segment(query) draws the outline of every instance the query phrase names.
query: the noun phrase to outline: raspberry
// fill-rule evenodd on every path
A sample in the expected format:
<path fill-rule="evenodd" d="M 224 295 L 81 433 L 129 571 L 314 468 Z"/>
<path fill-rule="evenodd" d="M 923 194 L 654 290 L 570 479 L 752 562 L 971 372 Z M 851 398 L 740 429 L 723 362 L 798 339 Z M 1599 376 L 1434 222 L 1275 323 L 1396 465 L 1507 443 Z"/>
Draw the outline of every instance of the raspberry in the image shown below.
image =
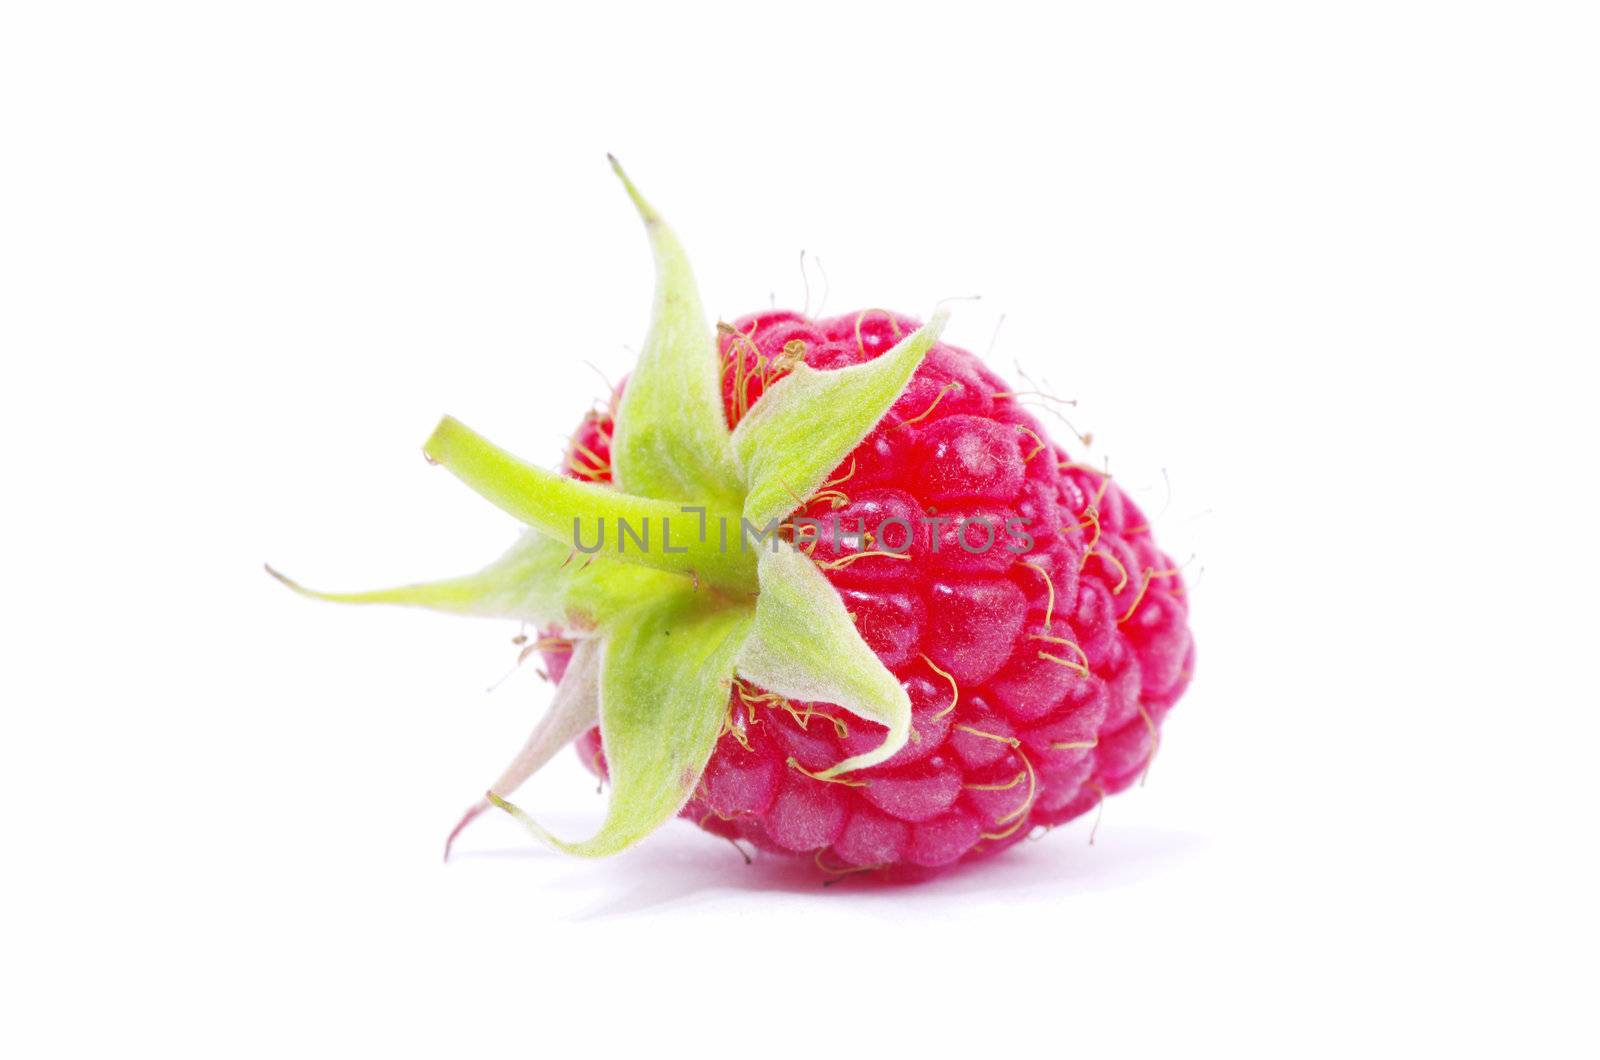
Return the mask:
<path fill-rule="evenodd" d="M 449 837 L 492 805 L 509 812 L 547 845 L 581 856 L 607 856 L 632 846 L 676 813 L 713 833 L 782 854 L 810 856 L 828 874 L 883 869 L 914 875 L 983 857 L 1083 812 L 1139 777 L 1156 749 L 1160 722 L 1187 685 L 1194 663 L 1181 574 L 1154 545 L 1144 516 L 1104 473 L 1070 459 L 1002 381 L 965 351 L 939 342 L 946 313 L 925 324 L 878 308 L 820 321 L 776 309 L 709 328 L 681 244 L 612 160 L 645 226 L 658 267 L 655 310 L 636 371 L 573 434 L 561 475 L 521 461 L 446 416 L 423 452 L 528 527 L 513 547 L 486 568 L 457 578 L 359 593 L 299 592 L 337 602 L 401 604 L 533 623 L 557 693 L 525 744 Z M 605 821 L 590 839 L 563 841 L 507 799 L 560 749 L 575 743 L 585 764 L 615 781 Z"/>
<path fill-rule="evenodd" d="M 812 857 L 827 872 L 890 867 L 933 869 L 994 854 L 1043 826 L 1062 824 L 1137 781 L 1155 751 L 1160 722 L 1188 683 L 1194 662 L 1182 575 L 1154 545 L 1143 513 L 1104 473 L 1071 460 L 1008 388 L 967 351 L 935 344 L 886 418 L 830 476 L 825 489 L 794 513 L 823 522 L 809 540 L 810 553 L 842 596 L 864 639 L 911 696 L 915 738 L 885 763 L 841 778 L 820 781 L 811 774 L 883 741 L 884 729 L 830 704 L 786 701 L 740 680 L 729 696 L 729 721 L 693 797 L 680 814 L 710 832 L 772 851 Z M 909 317 L 871 310 L 817 321 L 787 310 L 756 313 L 719 328 L 725 412 L 734 426 L 798 360 L 822 370 L 871 361 L 921 325 Z M 613 422 L 608 411 L 585 417 L 567 453 L 567 474 L 606 482 Z M 597 727 L 578 746 L 586 765 L 605 772 Z M 882 543 L 851 539 L 851 528 L 885 528 Z M 558 680 L 565 655 L 548 653 L 549 673 Z M 1006 532 L 1008 519 L 1031 535 L 1031 543 Z"/>

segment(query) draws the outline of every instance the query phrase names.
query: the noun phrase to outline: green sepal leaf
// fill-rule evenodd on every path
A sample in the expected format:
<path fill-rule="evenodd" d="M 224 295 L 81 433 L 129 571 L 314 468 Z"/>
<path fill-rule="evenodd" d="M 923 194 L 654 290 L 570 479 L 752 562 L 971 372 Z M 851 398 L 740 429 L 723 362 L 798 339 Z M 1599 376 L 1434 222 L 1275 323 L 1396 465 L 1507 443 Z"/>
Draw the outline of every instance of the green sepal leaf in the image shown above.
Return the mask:
<path fill-rule="evenodd" d="M 596 836 L 580 842 L 563 841 L 493 791 L 488 800 L 512 814 L 542 840 L 567 853 L 592 857 L 610 856 L 631 846 L 676 814 L 692 796 L 726 721 L 735 658 L 752 624 L 752 609 L 746 605 L 731 605 L 709 593 L 681 592 L 643 602 L 637 610 L 611 624 L 602 644 L 600 667 L 600 725 L 613 792 L 605 820 Z"/>
<path fill-rule="evenodd" d="M 928 323 L 874 360 L 842 369 L 819 371 L 802 364 L 767 390 L 733 432 L 733 447 L 748 489 L 742 515 L 758 528 L 798 508 L 866 437 L 893 405 L 944 327 L 948 314 L 939 310 Z"/>
<path fill-rule="evenodd" d="M 730 502 L 739 495 L 739 483 L 724 411 L 715 336 L 705 317 L 688 259 L 675 234 L 639 193 L 614 158 L 609 159 L 644 221 L 656 264 L 656 283 L 652 317 L 639 360 L 631 373 L 616 416 L 611 455 L 614 478 L 620 489 L 646 497 Z"/>
<path fill-rule="evenodd" d="M 902 748 L 910 736 L 911 706 L 908 694 L 862 638 L 837 591 L 808 557 L 789 546 L 761 555 L 759 573 L 761 585 L 752 630 L 736 661 L 736 673 L 765 689 L 790 698 L 833 703 L 862 718 L 882 724 L 888 729 L 884 742 L 874 750 L 846 759 L 817 775 L 824 779 L 884 762 Z"/>
<path fill-rule="evenodd" d="M 268 566 L 266 570 L 300 595 L 337 603 L 402 605 L 477 617 L 508 618 L 540 625 L 552 625 L 567 629 L 588 629 L 636 606 L 640 598 L 679 589 L 686 583 L 684 577 L 602 556 L 585 556 L 551 537 L 529 529 L 497 560 L 475 573 L 441 580 L 362 592 L 324 592 L 306 588 Z"/>
<path fill-rule="evenodd" d="M 755 555 L 745 549 L 720 547 L 715 527 L 721 518 L 738 530 L 738 514 L 701 504 L 711 510 L 686 512 L 684 503 L 631 495 L 599 484 L 579 481 L 530 464 L 494 445 L 452 417 L 444 417 L 424 447 L 425 453 L 491 502 L 528 525 L 572 548 L 579 534 L 585 546 L 598 545 L 594 554 L 704 579 L 724 589 L 745 594 L 755 592 Z M 631 541 L 621 533 L 619 519 L 636 531 L 647 528 L 649 544 Z"/>

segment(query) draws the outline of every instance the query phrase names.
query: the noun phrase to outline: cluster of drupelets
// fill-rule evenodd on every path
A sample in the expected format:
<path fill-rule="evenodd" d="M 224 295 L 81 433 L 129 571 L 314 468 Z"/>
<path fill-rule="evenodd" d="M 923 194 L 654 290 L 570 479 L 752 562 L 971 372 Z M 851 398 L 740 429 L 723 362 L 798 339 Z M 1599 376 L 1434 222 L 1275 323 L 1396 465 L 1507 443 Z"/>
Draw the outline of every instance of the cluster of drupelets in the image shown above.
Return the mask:
<path fill-rule="evenodd" d="M 856 564 L 914 563 L 912 549 L 878 548 L 869 531 L 845 542 L 825 539 L 814 518 L 849 508 L 863 460 L 959 409 L 965 390 L 982 390 L 990 418 L 1003 409 L 1026 474 L 1060 490 L 1060 525 L 1051 532 L 1078 550 L 1075 583 L 1099 582 L 1105 595 L 1084 589 L 1085 599 L 1060 597 L 1048 541 L 1015 562 L 1036 576 L 1041 620 L 1003 666 L 1012 667 L 1023 654 L 1082 679 L 1082 689 L 1105 684 L 1116 703 L 1018 719 L 962 688 L 949 657 L 942 667 L 923 649 L 910 654 L 893 617 L 858 615 L 862 634 L 914 695 L 913 744 L 882 767 L 825 779 L 818 775 L 851 748 L 877 743 L 884 730 L 828 704 L 798 703 L 735 679 L 718 749 L 684 815 L 715 834 L 792 854 L 810 852 L 821 870 L 835 877 L 907 862 L 927 868 L 985 855 L 1085 812 L 1144 775 L 1159 743 L 1158 721 L 1186 686 L 1194 657 L 1185 622 L 1181 572 L 1152 546 L 1130 546 L 1150 528 L 1106 472 L 1069 459 L 1022 407 L 1020 399 L 1052 400 L 1038 391 L 1010 391 L 967 353 L 939 345 L 885 421 L 832 478 L 796 502 L 795 519 L 780 528 L 852 599 L 870 606 L 873 587 L 850 578 Z M 734 425 L 772 384 L 803 361 L 820 370 L 857 362 L 885 351 L 917 325 L 883 311 L 871 310 L 829 322 L 776 311 L 718 327 L 727 415 Z M 618 386 L 605 406 L 589 411 L 567 450 L 566 473 L 591 482 L 607 482 Z M 928 739 L 951 745 L 951 754 L 931 759 L 961 772 L 959 794 L 932 793 L 933 817 L 904 776 L 923 768 L 936 748 L 917 746 Z M 570 644 L 549 635 L 522 642 L 522 657 L 542 651 L 552 678 L 559 680 Z M 1128 670 L 1138 677 L 1141 647 L 1164 688 L 1129 691 Z M 592 769 L 603 776 L 605 764 L 596 729 L 580 747 Z M 810 784 L 847 793 L 842 801 L 790 796 Z M 1155 588 L 1160 587 L 1160 616 L 1147 627 L 1135 624 Z M 900 802 L 866 797 L 875 782 L 911 791 Z M 1097 661 L 1074 634 L 1074 626 L 1094 629 Z M 1096 619 L 1086 611 L 1124 599 L 1123 606 Z M 915 484 L 882 477 L 865 488 Z M 1052 462 L 1044 473 L 1030 467 L 1036 459 Z"/>

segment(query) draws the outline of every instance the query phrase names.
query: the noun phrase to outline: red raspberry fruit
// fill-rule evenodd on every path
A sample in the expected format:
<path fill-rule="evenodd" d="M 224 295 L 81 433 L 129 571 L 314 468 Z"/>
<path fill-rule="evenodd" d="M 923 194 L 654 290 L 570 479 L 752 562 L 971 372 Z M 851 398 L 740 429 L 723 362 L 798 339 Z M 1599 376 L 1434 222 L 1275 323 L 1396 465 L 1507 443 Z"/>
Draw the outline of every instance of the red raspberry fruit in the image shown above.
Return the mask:
<path fill-rule="evenodd" d="M 729 720 L 683 817 L 715 834 L 785 854 L 810 856 L 829 873 L 902 865 L 930 869 L 994 854 L 1031 833 L 1072 819 L 1136 781 L 1156 751 L 1160 722 L 1189 682 L 1195 661 L 1182 574 L 1154 542 L 1144 515 L 1105 473 L 1073 460 L 1000 379 L 962 348 L 936 343 L 886 417 L 796 514 L 820 520 L 808 549 L 853 614 L 862 636 L 911 696 L 915 738 L 886 763 L 839 778 L 819 781 L 814 773 L 883 741 L 884 728 L 827 703 L 794 702 L 739 681 L 729 697 Z M 734 426 L 797 361 L 827 370 L 872 360 L 921 326 L 909 317 L 868 309 L 818 321 L 790 311 L 765 311 L 719 327 L 725 414 Z M 610 411 L 586 416 L 567 453 L 568 475 L 609 482 Z M 585 765 L 605 771 L 599 728 L 592 728 L 577 747 Z M 896 555 L 884 555 L 848 533 L 885 525 Z M 558 679 L 567 656 L 547 652 L 549 673 Z M 1032 540 L 1012 536 L 1005 548 L 1008 520 Z M 834 515 L 847 533 L 838 541 L 831 529 Z"/>
<path fill-rule="evenodd" d="M 1004 384 L 967 352 L 938 342 L 945 313 L 925 324 L 878 309 L 821 321 L 773 310 L 710 329 L 678 239 L 617 169 L 644 222 L 658 266 L 655 312 L 637 367 L 604 413 L 590 413 L 571 442 L 562 475 L 523 462 L 446 416 L 423 450 L 528 529 L 501 559 L 466 577 L 372 592 L 310 595 L 343 602 L 403 604 L 536 623 L 557 693 L 521 751 L 451 835 L 494 804 L 550 845 L 576 855 L 608 856 L 635 844 L 674 814 L 769 851 L 809 856 L 829 874 L 879 868 L 919 874 L 988 855 L 1084 811 L 1136 779 L 1154 752 L 1161 719 L 1187 685 L 1194 661 L 1181 573 L 1154 545 L 1145 518 L 1106 475 L 1070 458 Z M 590 839 L 563 841 L 507 800 L 527 778 L 571 742 L 613 785 L 605 821 Z"/>

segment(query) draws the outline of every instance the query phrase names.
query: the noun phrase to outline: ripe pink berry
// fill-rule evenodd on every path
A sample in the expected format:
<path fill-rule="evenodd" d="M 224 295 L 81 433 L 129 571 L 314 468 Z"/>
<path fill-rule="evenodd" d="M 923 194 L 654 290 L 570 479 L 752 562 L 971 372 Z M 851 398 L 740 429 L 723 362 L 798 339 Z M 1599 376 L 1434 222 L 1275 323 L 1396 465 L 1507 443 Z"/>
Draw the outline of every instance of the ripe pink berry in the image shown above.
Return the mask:
<path fill-rule="evenodd" d="M 811 775 L 883 741 L 884 729 L 828 703 L 791 702 L 737 680 L 729 697 L 729 723 L 683 815 L 716 835 L 745 840 L 764 850 L 810 856 L 827 872 L 896 866 L 933 869 L 994 854 L 1043 826 L 1062 824 L 1136 781 L 1155 752 L 1160 722 L 1189 682 L 1194 662 L 1182 575 L 1154 543 L 1144 515 L 1105 473 L 1073 461 L 1001 381 L 964 349 L 935 344 L 889 413 L 796 515 L 839 521 L 798 537 L 842 596 L 863 638 L 911 696 L 914 738 L 887 763 L 827 781 Z M 726 414 L 734 426 L 799 359 L 818 370 L 843 367 L 876 358 L 920 325 L 910 318 L 873 310 L 816 321 L 782 310 L 754 314 L 719 329 Z M 609 480 L 610 414 L 586 417 L 568 451 L 567 474 L 596 481 Z M 578 745 L 585 762 L 604 772 L 603 748 L 595 728 Z M 851 537 L 851 529 L 885 527 L 884 543 Z M 549 672 L 558 681 L 566 656 L 548 653 Z"/>
<path fill-rule="evenodd" d="M 1106 474 L 1071 460 L 1003 382 L 965 351 L 939 343 L 945 312 L 926 325 L 879 309 L 819 321 L 776 309 L 709 328 L 681 244 L 612 160 L 644 223 L 657 264 L 657 304 L 637 369 L 602 412 L 590 412 L 570 441 L 563 476 L 523 462 L 446 416 L 423 450 L 528 528 L 510 550 L 484 569 L 457 578 L 357 593 L 299 592 L 337 602 L 406 604 L 543 625 L 538 642 L 559 691 L 521 749 L 450 836 L 492 805 L 512 814 L 543 842 L 570 853 L 604 857 L 630 847 L 678 812 L 713 833 L 770 851 L 810 857 L 829 874 L 877 868 L 915 874 L 986 856 L 1087 809 L 1140 776 L 1156 749 L 1159 722 L 1187 685 L 1194 662 L 1181 574 L 1154 544 L 1146 520 Z M 586 765 L 605 776 L 609 749 L 616 781 L 604 823 L 588 840 L 563 840 L 507 799 L 530 776 L 574 741 Z"/>

